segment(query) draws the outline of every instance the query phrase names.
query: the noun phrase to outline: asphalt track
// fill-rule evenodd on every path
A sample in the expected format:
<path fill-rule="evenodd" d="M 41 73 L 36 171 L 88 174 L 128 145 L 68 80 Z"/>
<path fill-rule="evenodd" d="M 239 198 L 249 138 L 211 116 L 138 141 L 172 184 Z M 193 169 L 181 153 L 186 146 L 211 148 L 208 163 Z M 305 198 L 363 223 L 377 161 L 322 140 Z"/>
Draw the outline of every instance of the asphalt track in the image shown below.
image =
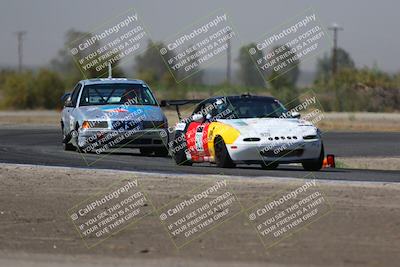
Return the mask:
<path fill-rule="evenodd" d="M 77 152 L 63 152 L 60 140 L 60 132 L 58 128 L 41 127 L 37 128 L 7 128 L 0 129 L 0 163 L 11 163 L 91 168 L 102 169 L 110 169 L 166 173 L 191 174 L 219 174 L 250 177 L 264 176 L 300 178 L 308 176 L 309 172 L 305 171 L 299 166 L 282 165 L 276 170 L 263 170 L 257 165 L 241 165 L 233 169 L 222 169 L 210 164 L 197 164 L 191 167 L 183 166 L 176 166 L 172 159 L 152 156 L 148 157 L 140 155 L 138 151 L 133 149 L 119 149 L 111 154 L 81 154 Z M 400 133 L 358 133 L 330 132 L 324 134 L 325 152 L 344 157 L 400 157 Z M 317 179 L 362 181 L 400 182 L 400 171 L 363 170 L 347 169 L 326 169 L 312 173 Z"/>

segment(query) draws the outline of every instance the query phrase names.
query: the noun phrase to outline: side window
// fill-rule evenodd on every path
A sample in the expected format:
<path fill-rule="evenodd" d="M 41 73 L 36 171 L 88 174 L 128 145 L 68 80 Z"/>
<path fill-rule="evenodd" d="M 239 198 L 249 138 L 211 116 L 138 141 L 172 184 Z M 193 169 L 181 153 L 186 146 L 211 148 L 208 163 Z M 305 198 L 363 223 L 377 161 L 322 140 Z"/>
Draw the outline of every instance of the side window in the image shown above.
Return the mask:
<path fill-rule="evenodd" d="M 205 104 L 204 109 L 204 115 L 211 114 L 209 115 L 214 116 L 216 115 L 216 111 L 213 104 L 210 102 L 209 102 Z"/>
<path fill-rule="evenodd" d="M 208 102 L 203 102 L 199 104 L 195 109 L 192 114 L 193 115 L 197 113 L 199 113 L 204 111 L 204 107 L 206 106 Z"/>
<path fill-rule="evenodd" d="M 81 84 L 79 82 L 75 87 L 73 92 L 71 96 L 71 100 L 73 107 L 76 107 L 77 101 L 79 94 L 79 92 L 81 88 Z"/>

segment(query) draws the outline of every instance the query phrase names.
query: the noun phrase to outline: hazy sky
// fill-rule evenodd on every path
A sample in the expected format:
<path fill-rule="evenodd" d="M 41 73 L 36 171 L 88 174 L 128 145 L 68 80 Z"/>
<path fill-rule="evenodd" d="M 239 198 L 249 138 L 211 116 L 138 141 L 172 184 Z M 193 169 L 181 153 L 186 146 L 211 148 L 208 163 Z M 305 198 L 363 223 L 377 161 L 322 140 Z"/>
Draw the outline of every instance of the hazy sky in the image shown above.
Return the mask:
<path fill-rule="evenodd" d="M 21 30 L 28 31 L 24 43 L 24 64 L 32 66 L 47 64 L 63 45 L 65 33 L 68 29 L 73 28 L 83 31 L 89 31 L 107 19 L 121 13 L 133 6 L 155 40 L 165 40 L 196 20 L 219 8 L 226 10 L 233 20 L 241 42 L 246 43 L 258 40 L 269 31 L 301 12 L 308 7 L 313 7 L 324 24 L 328 25 L 335 21 L 346 29 L 339 34 L 339 45 L 348 51 L 358 66 L 372 66 L 375 61 L 381 69 L 392 72 L 400 70 L 399 58 L 400 38 L 400 27 L 399 19 L 400 1 L 392 0 L 375 1 L 359 0 L 347 0 L 326 1 L 322 0 L 262 1 L 248 0 L 244 1 L 188 0 L 157 1 L 145 0 L 86 0 L 0 0 L 0 66 L 17 64 L 17 42 L 14 32 Z M 313 70 L 315 66 L 315 58 L 301 64 L 302 70 Z M 241 44 L 237 42 L 233 44 L 234 60 L 237 56 L 237 50 Z M 222 60 L 213 67 L 224 66 Z"/>

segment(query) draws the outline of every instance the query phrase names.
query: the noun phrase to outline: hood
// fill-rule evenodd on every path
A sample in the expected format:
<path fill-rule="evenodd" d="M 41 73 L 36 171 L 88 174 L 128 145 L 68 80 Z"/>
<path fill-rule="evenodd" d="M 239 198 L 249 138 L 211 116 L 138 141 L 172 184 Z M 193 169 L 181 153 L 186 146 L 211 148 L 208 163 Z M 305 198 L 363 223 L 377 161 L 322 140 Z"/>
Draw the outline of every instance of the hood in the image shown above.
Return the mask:
<path fill-rule="evenodd" d="M 219 120 L 218 121 L 231 126 L 238 130 L 242 136 L 255 137 L 294 136 L 300 136 L 313 135 L 317 134 L 317 128 L 311 123 L 307 121 L 301 119 L 297 119 L 265 118 L 251 118 L 247 119 L 241 119 Z"/>
<path fill-rule="evenodd" d="M 103 105 L 101 106 L 85 106 L 79 107 L 80 112 L 81 112 L 83 117 L 88 120 L 120 120 L 129 121 L 133 120 L 138 119 L 145 121 L 164 121 L 164 114 L 159 106 L 150 106 L 134 105 L 130 106 L 118 105 Z"/>

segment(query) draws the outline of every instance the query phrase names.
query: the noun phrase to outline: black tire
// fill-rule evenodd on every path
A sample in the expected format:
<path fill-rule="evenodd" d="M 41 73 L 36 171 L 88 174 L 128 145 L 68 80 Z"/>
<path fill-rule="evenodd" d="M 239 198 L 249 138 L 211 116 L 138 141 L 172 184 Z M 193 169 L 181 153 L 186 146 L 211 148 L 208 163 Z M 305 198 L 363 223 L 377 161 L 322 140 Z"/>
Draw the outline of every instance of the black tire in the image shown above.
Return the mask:
<path fill-rule="evenodd" d="M 324 147 L 322 143 L 320 155 L 318 159 L 305 161 L 303 162 L 302 163 L 303 168 L 308 171 L 317 171 L 321 170 L 323 166 L 324 154 Z"/>
<path fill-rule="evenodd" d="M 191 166 L 193 162 L 192 161 L 187 159 L 186 153 L 187 147 L 185 136 L 183 132 L 179 131 L 178 130 L 175 134 L 174 140 L 172 144 L 172 149 L 171 153 L 173 158 L 177 165 Z"/>
<path fill-rule="evenodd" d="M 77 144 L 76 151 L 78 151 L 80 153 L 88 153 L 92 152 L 92 151 L 88 149 L 84 149 L 86 148 L 84 147 L 79 146 L 79 124 L 77 123 L 75 128 L 77 128 L 70 134 L 73 136 L 71 137 L 75 139 L 76 146 Z"/>
<path fill-rule="evenodd" d="M 63 123 L 61 123 L 61 129 L 63 137 L 63 138 L 62 142 L 64 151 L 76 151 L 76 150 L 75 146 L 68 142 L 71 140 L 71 133 L 67 135 L 64 134 L 64 130 Z"/>
<path fill-rule="evenodd" d="M 64 151 L 76 151 L 76 150 L 75 146 L 71 145 L 73 144 L 67 143 L 63 143 L 63 147 Z"/>
<path fill-rule="evenodd" d="M 265 162 L 261 163 L 262 170 L 263 169 L 268 170 L 272 170 L 276 169 L 279 165 L 279 163 L 277 162 Z"/>
<path fill-rule="evenodd" d="M 153 153 L 153 149 L 149 148 L 140 148 L 140 154 L 144 156 L 149 156 Z"/>
<path fill-rule="evenodd" d="M 232 160 L 226 147 L 224 140 L 220 137 L 216 137 L 214 141 L 215 161 L 215 162 L 218 167 L 225 168 L 232 168 L 236 166 Z"/>
<path fill-rule="evenodd" d="M 165 147 L 161 147 L 159 148 L 155 148 L 154 151 L 155 155 L 161 157 L 167 157 L 169 153 L 168 149 Z"/>

